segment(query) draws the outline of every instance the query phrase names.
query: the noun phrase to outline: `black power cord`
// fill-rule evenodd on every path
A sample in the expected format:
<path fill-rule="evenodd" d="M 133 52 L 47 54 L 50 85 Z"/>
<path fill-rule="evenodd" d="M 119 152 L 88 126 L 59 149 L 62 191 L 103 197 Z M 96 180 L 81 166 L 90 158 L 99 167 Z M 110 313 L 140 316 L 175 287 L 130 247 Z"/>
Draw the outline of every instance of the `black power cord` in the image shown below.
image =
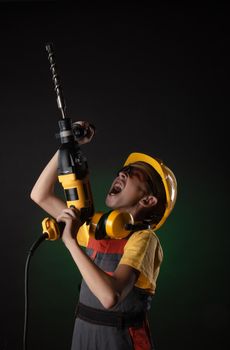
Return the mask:
<path fill-rule="evenodd" d="M 23 342 L 23 350 L 27 350 L 27 335 L 28 331 L 27 327 L 28 321 L 28 276 L 29 266 L 30 260 L 34 252 L 38 247 L 45 239 L 49 237 L 48 233 L 44 233 L 42 236 L 40 236 L 38 240 L 34 242 L 30 249 L 26 260 L 25 269 L 25 297 L 24 316 L 24 323 Z"/>

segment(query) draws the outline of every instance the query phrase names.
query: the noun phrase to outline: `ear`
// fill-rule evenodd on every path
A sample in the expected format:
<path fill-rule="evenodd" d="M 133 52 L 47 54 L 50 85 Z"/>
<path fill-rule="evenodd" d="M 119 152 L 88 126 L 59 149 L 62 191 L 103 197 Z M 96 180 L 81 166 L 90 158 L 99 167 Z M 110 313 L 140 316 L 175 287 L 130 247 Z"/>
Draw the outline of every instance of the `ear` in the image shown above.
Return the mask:
<path fill-rule="evenodd" d="M 155 206 L 157 203 L 157 198 L 155 196 L 151 195 L 146 195 L 148 196 L 143 197 L 139 202 L 141 206 L 146 207 L 146 208 Z"/>

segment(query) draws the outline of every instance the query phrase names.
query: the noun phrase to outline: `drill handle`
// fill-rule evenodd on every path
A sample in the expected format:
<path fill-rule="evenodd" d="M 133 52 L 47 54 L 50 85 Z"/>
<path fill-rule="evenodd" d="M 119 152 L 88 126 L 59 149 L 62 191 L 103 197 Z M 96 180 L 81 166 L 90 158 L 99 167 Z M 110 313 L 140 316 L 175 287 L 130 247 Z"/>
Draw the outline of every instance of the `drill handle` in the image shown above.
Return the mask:
<path fill-rule="evenodd" d="M 50 217 L 47 217 L 43 219 L 42 224 L 43 234 L 47 235 L 45 239 L 54 241 L 60 238 L 65 227 L 65 223 L 61 222 L 59 223 L 54 219 Z"/>

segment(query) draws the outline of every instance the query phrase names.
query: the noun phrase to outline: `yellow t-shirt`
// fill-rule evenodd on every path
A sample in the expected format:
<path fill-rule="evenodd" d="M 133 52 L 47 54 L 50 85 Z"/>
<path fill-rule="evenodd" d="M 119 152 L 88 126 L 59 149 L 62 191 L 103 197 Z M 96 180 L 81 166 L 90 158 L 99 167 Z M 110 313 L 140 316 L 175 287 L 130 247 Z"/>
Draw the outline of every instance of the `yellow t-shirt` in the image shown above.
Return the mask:
<path fill-rule="evenodd" d="M 124 248 L 124 253 L 121 259 L 119 264 L 125 264 L 130 266 L 141 272 L 135 286 L 146 290 L 151 293 L 154 293 L 156 288 L 156 281 L 159 274 L 160 266 L 162 262 L 163 258 L 163 251 L 158 238 L 153 230 L 145 230 L 139 231 L 133 233 L 126 244 Z"/>

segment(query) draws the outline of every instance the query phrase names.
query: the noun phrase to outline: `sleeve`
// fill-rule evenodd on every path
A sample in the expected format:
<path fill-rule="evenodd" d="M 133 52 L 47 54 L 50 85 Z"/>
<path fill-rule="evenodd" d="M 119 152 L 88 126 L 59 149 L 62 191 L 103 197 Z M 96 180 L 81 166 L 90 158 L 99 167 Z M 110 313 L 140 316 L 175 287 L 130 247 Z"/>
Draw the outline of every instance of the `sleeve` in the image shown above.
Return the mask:
<path fill-rule="evenodd" d="M 130 266 L 134 268 L 140 272 L 139 277 L 135 285 L 140 288 L 146 289 L 153 293 L 155 292 L 156 286 L 156 282 L 159 272 L 160 268 L 163 258 L 163 252 L 158 238 L 153 231 L 147 230 L 135 232 L 129 239 L 125 246 L 123 255 L 120 261 L 120 264 L 125 264 Z"/>

